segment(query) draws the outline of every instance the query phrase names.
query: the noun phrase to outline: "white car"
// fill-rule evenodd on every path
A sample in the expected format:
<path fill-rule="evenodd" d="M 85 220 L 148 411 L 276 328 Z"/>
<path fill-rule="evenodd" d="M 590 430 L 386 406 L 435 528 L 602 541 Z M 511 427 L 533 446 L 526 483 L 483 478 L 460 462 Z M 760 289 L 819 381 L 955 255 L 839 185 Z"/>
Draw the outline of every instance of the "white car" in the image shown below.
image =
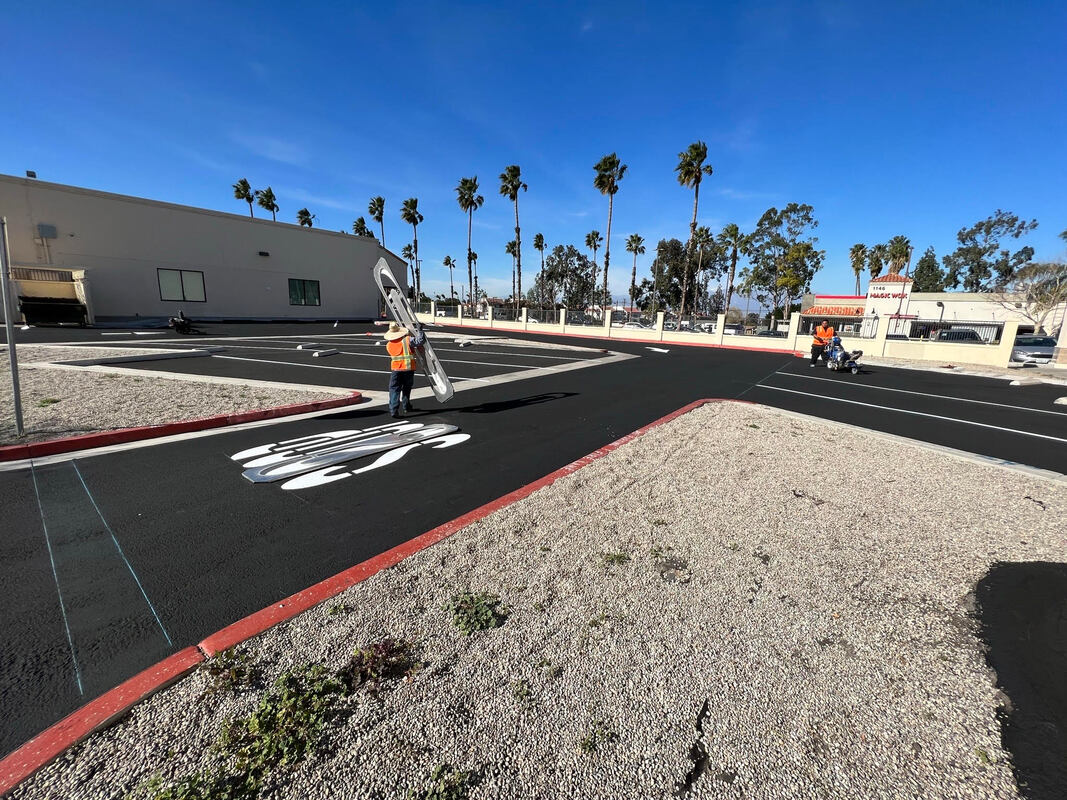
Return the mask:
<path fill-rule="evenodd" d="M 627 322 L 620 326 L 624 329 L 639 330 L 648 330 L 649 327 L 640 323 L 636 322 Z"/>

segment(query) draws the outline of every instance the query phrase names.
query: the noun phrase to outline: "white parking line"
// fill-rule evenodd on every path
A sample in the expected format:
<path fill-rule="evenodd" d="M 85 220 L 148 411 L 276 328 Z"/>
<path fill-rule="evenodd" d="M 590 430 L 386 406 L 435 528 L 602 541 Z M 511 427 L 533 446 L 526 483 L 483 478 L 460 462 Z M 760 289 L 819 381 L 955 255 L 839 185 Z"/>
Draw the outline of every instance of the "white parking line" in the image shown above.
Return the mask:
<path fill-rule="evenodd" d="M 248 358 L 231 356 L 212 355 L 213 358 L 253 362 L 275 364 L 301 368 L 324 369 L 352 372 L 368 373 L 379 375 L 389 375 L 389 370 L 374 370 L 340 367 L 324 365 L 261 359 Z M 454 380 L 461 380 L 488 383 L 488 380 L 468 377 L 450 376 Z"/>
<path fill-rule="evenodd" d="M 886 406 L 867 403 L 830 396 L 823 395 L 818 397 L 819 401 L 828 400 L 862 406 L 875 409 L 892 411 L 905 414 L 936 419 L 1023 435 L 1067 444 L 1067 439 L 1048 435 L 998 426 L 962 419 Z M 761 388 L 812 397 L 811 393 L 767 385 L 760 383 L 754 388 Z"/>
<path fill-rule="evenodd" d="M 909 394 L 961 402 L 993 406 L 1038 413 L 1067 416 L 1067 413 L 1063 412 L 986 401 L 907 390 L 873 385 L 865 383 L 831 379 L 798 373 L 778 371 L 776 375 L 831 382 L 856 387 Z"/>

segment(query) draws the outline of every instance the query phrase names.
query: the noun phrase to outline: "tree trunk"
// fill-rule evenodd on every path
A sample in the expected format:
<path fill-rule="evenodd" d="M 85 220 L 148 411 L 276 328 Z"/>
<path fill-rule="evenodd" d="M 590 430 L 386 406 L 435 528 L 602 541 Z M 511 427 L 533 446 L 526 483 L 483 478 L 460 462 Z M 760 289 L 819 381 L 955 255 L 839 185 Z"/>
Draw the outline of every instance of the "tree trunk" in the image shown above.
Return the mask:
<path fill-rule="evenodd" d="M 733 247 L 731 254 L 731 262 L 725 308 L 723 313 L 728 313 L 734 289 L 735 272 L 738 254 L 737 247 Z"/>
<path fill-rule="evenodd" d="M 384 218 L 380 221 L 380 225 L 382 240 L 382 247 L 384 248 L 386 247 L 384 233 Z"/>
<path fill-rule="evenodd" d="M 603 278 L 603 302 L 605 306 L 609 305 L 608 300 L 608 271 L 610 260 L 610 242 L 612 221 L 613 209 L 613 194 L 609 194 L 609 212 L 606 237 L 605 242 L 605 262 Z"/>
<path fill-rule="evenodd" d="M 253 208 L 253 204 L 251 200 L 249 200 L 248 203 L 249 204 L 250 218 L 254 218 Z"/>
<path fill-rule="evenodd" d="M 860 273 L 856 271 L 856 282 L 855 295 L 859 296 L 861 289 L 861 282 Z"/>
<path fill-rule="evenodd" d="M 473 277 L 471 240 L 473 207 L 468 210 L 469 217 L 468 222 L 468 240 L 467 257 L 469 292 L 470 311 L 472 318 L 474 315 L 474 286 Z"/>
<path fill-rule="evenodd" d="M 415 288 L 415 303 L 417 304 L 421 296 L 421 270 L 419 266 L 417 236 L 417 225 L 413 225 L 414 253 Z"/>
<path fill-rule="evenodd" d="M 544 311 L 545 299 L 545 271 L 544 252 L 542 248 L 540 252 L 541 258 L 541 268 L 540 279 L 541 283 L 540 296 L 540 302 L 541 310 Z"/>
<path fill-rule="evenodd" d="M 634 255 L 632 275 L 631 279 L 630 298 L 630 306 L 627 316 L 628 320 L 632 320 L 632 309 L 635 303 L 636 287 L 636 262 L 637 254 L 635 251 Z"/>
<path fill-rule="evenodd" d="M 521 292 L 521 241 L 519 221 L 518 200 L 518 190 L 516 190 L 515 205 L 515 233 L 516 265 L 517 293 L 515 297 L 515 305 L 516 315 L 518 314 L 519 304 L 519 300 L 518 296 Z"/>

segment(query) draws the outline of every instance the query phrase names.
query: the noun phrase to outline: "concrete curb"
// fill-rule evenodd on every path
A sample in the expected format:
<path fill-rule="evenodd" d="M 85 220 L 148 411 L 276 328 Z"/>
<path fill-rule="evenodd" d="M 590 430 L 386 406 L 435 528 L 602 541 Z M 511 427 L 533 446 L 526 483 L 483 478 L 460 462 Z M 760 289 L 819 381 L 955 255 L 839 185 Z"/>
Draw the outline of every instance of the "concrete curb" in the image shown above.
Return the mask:
<path fill-rule="evenodd" d="M 93 366 L 107 364 L 114 364 L 130 362 L 164 360 L 195 357 L 210 357 L 213 351 L 208 349 L 195 349 L 145 355 L 121 356 L 74 360 L 55 362 L 60 364 L 74 366 Z"/>
<path fill-rule="evenodd" d="M 127 428 L 17 445 L 0 446 L 0 462 L 13 461 L 52 455 L 214 428 L 218 428 L 248 422 L 294 415 L 356 404 L 362 400 L 361 392 L 353 392 L 348 396 L 335 399 L 314 401 L 234 414 L 228 414 L 151 426 Z"/>
<path fill-rule="evenodd" d="M 88 736 L 118 721 L 138 703 L 182 678 L 207 659 L 224 650 L 244 642 L 339 594 L 354 585 L 453 535 L 468 525 L 516 502 L 595 461 L 651 430 L 708 403 L 727 402 L 754 405 L 750 401 L 709 398 L 695 401 L 541 478 L 391 549 L 246 617 L 207 637 L 194 647 L 185 648 L 147 669 L 62 719 L 0 761 L 0 796 L 4 795 Z"/>

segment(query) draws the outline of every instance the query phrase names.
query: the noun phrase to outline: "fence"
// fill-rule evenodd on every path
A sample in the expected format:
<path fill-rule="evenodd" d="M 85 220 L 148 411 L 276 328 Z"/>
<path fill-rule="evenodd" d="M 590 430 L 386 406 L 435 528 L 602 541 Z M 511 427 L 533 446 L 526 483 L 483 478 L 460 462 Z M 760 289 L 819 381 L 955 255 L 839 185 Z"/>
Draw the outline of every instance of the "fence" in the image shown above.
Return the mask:
<path fill-rule="evenodd" d="M 821 315 L 812 316 L 804 315 L 799 316 L 800 335 L 814 334 L 814 328 L 826 318 L 839 336 L 850 338 L 872 339 L 876 337 L 878 328 L 879 318 L 875 316 L 865 316 L 845 315 L 841 316 Z M 795 315 L 792 320 L 799 319 Z"/>
<path fill-rule="evenodd" d="M 1004 322 L 943 320 L 906 319 L 908 320 L 891 320 L 889 332 L 890 338 L 899 338 L 903 336 L 910 339 L 961 342 L 974 341 L 974 339 L 964 332 L 972 330 L 983 343 L 998 344 L 1001 340 Z"/>
<path fill-rule="evenodd" d="M 560 315 L 558 310 L 551 308 L 527 308 L 527 315 L 528 322 L 539 324 L 558 324 Z"/>

